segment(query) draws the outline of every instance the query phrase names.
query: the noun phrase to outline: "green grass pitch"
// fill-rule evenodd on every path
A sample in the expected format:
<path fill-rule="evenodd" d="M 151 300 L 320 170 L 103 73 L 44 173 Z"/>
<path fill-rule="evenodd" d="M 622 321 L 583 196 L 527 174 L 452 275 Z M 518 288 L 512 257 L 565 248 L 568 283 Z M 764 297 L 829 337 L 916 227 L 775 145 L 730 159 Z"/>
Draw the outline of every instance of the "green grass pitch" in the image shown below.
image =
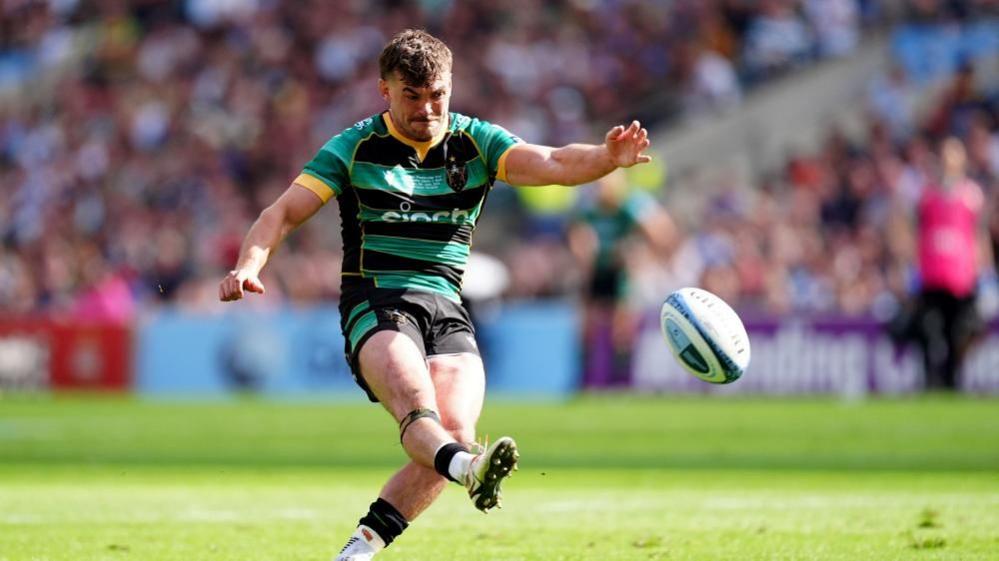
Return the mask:
<path fill-rule="evenodd" d="M 558 405 L 488 401 L 479 432 L 517 437 L 522 453 L 521 471 L 505 485 L 505 509 L 485 515 L 476 512 L 455 485 L 379 560 L 700 560 L 778 561 L 999 560 L 999 399 L 932 397 L 845 402 L 829 399 L 661 398 L 618 396 L 579 399 Z M 167 402 L 85 397 L 59 398 L 0 395 L 0 561 L 255 561 L 328 561 L 345 540 L 383 482 L 404 459 L 392 421 L 379 407 L 354 403 L 239 400 L 226 402 Z"/>

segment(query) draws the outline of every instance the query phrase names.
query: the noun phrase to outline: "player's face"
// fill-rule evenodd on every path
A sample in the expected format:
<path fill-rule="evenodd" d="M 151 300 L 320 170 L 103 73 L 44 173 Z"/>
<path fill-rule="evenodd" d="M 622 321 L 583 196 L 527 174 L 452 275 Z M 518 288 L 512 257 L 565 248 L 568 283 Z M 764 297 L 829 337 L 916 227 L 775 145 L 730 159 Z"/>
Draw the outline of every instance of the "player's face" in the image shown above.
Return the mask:
<path fill-rule="evenodd" d="M 601 207 L 609 209 L 614 209 L 618 207 L 624 199 L 627 191 L 627 183 L 623 171 L 618 170 L 604 177 L 597 181 L 597 202 Z"/>
<path fill-rule="evenodd" d="M 446 72 L 425 86 L 415 86 L 404 83 L 397 72 L 387 80 L 379 80 L 379 88 L 383 96 L 389 103 L 389 111 L 394 125 L 404 136 L 417 141 L 428 141 L 438 135 L 447 124 L 447 118 L 451 93 L 451 73 Z"/>
<path fill-rule="evenodd" d="M 966 152 L 963 144 L 958 138 L 948 138 L 942 143 L 941 156 L 945 174 L 953 176 L 963 175 L 966 163 Z"/>

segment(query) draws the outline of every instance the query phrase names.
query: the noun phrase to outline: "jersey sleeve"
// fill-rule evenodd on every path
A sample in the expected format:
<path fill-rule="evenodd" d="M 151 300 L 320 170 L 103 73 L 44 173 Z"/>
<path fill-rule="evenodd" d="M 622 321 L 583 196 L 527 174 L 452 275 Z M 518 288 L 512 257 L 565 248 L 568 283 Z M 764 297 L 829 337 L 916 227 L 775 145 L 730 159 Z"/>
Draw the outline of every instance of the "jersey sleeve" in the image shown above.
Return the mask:
<path fill-rule="evenodd" d="M 523 141 L 502 127 L 482 120 L 473 119 L 469 126 L 468 131 L 474 140 L 480 151 L 490 174 L 503 181 L 507 181 L 505 165 L 505 160 L 510 149 Z"/>
<path fill-rule="evenodd" d="M 659 205 L 652 196 L 642 192 L 636 192 L 629 196 L 622 206 L 622 212 L 629 223 L 629 227 L 633 227 L 652 215 L 659 209 Z"/>
<path fill-rule="evenodd" d="M 330 139 L 305 166 L 301 174 L 296 178 L 294 182 L 314 192 L 325 204 L 331 197 L 340 195 L 350 183 L 350 166 L 357 140 L 351 128 Z"/>

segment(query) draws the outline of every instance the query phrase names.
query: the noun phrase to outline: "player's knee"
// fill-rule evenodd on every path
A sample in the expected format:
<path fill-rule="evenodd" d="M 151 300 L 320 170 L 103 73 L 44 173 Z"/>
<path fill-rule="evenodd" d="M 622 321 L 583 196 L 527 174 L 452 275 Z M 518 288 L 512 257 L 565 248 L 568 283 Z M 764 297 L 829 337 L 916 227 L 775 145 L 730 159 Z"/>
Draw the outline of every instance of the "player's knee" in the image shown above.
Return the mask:
<path fill-rule="evenodd" d="M 468 352 L 447 355 L 446 357 L 431 357 L 430 361 L 435 378 L 436 377 L 445 379 L 456 376 L 468 375 L 471 372 L 479 371 L 483 369 L 482 359 L 478 355 Z"/>
<path fill-rule="evenodd" d="M 449 423 L 444 425 L 445 430 L 458 442 L 467 445 L 472 444 L 475 440 L 475 427 L 467 425 L 454 423 Z"/>

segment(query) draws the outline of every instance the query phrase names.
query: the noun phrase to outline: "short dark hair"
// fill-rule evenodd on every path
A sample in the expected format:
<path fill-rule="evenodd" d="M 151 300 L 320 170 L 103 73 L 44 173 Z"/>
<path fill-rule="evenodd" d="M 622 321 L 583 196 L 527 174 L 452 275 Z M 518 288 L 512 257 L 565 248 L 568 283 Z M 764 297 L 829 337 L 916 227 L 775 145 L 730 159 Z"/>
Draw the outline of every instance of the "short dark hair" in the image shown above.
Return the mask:
<path fill-rule="evenodd" d="M 452 52 L 442 41 L 422 30 L 408 29 L 396 34 L 384 48 L 379 58 L 381 79 L 388 79 L 397 70 L 400 74 L 403 82 L 409 85 L 419 87 L 428 85 L 444 73 L 450 71 L 452 66 Z"/>

